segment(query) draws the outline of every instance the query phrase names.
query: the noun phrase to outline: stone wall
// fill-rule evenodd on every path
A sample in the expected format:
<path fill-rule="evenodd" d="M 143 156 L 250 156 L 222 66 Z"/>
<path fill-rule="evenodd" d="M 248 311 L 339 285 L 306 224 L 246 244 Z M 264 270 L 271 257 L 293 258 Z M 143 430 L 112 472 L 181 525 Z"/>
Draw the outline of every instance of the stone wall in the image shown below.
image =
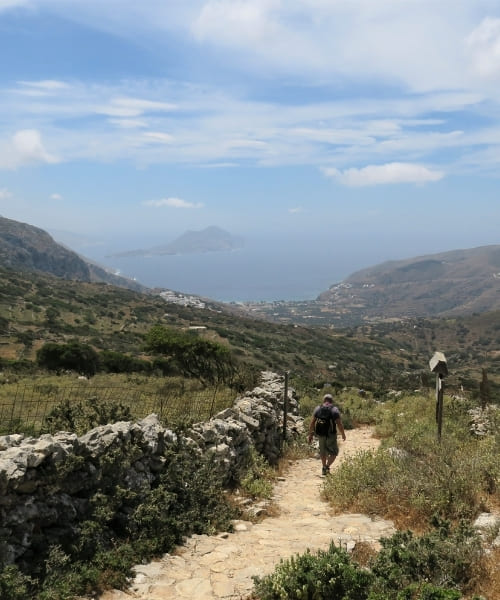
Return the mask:
<path fill-rule="evenodd" d="M 19 435 L 0 436 L 0 565 L 19 563 L 28 564 L 39 548 L 67 540 L 87 512 L 89 498 L 98 491 L 105 490 L 117 482 L 133 490 L 149 489 L 155 485 L 166 463 L 166 450 L 176 442 L 176 434 L 160 425 L 156 415 L 151 415 L 138 422 L 120 422 L 98 427 L 81 436 L 65 432 L 33 438 Z M 212 454 L 221 479 L 226 485 L 237 480 L 244 469 L 252 445 L 271 462 L 275 462 L 279 455 L 282 435 L 284 382 L 282 377 L 267 372 L 263 373 L 260 386 L 236 399 L 233 406 L 217 414 L 209 422 L 196 424 L 185 433 L 186 441 L 202 454 Z M 288 431 L 290 435 L 303 432 L 302 420 L 298 415 L 298 404 L 293 390 L 288 391 Z M 108 466 L 117 458 L 124 457 L 119 472 Z"/>

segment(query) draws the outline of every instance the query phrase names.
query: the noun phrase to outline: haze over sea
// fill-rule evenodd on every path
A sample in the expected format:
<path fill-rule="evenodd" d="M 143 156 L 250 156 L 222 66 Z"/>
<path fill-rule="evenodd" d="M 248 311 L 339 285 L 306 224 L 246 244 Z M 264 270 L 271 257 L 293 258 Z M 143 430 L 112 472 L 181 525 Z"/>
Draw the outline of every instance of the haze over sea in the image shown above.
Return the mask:
<path fill-rule="evenodd" d="M 109 268 L 119 271 L 120 275 L 132 278 L 149 287 L 159 287 L 227 302 L 294 300 L 312 300 L 332 285 L 344 279 L 353 272 L 385 260 L 403 258 L 395 255 L 384 244 L 374 244 L 369 252 L 349 236 L 349 241 L 338 234 L 332 235 L 298 235 L 294 237 L 275 235 L 243 236 L 246 244 L 239 250 L 180 255 L 109 257 L 114 252 L 151 248 L 160 244 L 162 240 L 140 239 L 115 241 L 109 245 L 75 249 L 82 254 Z"/>
<path fill-rule="evenodd" d="M 298 240 L 296 244 L 285 243 L 275 239 L 245 239 L 244 247 L 236 250 L 178 255 L 120 257 L 106 256 L 114 250 L 99 247 L 83 253 L 107 267 L 119 271 L 120 275 L 132 278 L 149 287 L 161 287 L 185 293 L 198 295 L 225 302 L 289 300 L 300 300 L 313 299 L 344 274 L 330 250 L 314 242 L 305 244 Z M 148 241 L 125 249 L 148 248 L 154 246 Z"/>

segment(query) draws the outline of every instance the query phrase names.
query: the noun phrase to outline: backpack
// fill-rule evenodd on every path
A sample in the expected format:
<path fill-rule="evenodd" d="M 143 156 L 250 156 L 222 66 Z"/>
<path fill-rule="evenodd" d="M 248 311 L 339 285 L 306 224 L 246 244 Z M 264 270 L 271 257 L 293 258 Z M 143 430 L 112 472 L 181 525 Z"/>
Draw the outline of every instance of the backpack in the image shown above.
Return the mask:
<path fill-rule="evenodd" d="M 332 422 L 333 422 L 332 407 L 326 406 L 321 406 L 318 411 L 316 416 L 315 427 L 315 431 L 316 435 L 321 436 L 326 436 L 333 431 Z"/>

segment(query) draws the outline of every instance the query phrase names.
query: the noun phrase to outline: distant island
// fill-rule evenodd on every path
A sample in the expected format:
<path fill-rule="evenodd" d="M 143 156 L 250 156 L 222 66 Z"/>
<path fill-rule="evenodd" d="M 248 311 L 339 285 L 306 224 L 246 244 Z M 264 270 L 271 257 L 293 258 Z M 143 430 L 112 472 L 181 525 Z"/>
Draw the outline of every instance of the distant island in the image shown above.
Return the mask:
<path fill-rule="evenodd" d="M 187 231 L 173 241 L 167 244 L 146 249 L 131 250 L 113 254 L 108 256 L 112 258 L 121 257 L 146 256 L 174 255 L 228 251 L 234 250 L 243 247 L 243 238 L 231 234 L 216 226 L 211 226 L 199 231 Z"/>

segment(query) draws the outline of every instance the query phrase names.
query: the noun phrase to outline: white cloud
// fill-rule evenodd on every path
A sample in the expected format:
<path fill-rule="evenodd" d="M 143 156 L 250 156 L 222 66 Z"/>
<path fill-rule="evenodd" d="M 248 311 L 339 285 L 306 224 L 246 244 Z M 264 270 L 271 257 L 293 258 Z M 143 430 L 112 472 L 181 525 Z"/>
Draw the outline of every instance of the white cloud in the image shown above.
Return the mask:
<path fill-rule="evenodd" d="M 95 108 L 97 113 L 115 117 L 131 118 L 140 116 L 146 113 L 171 111 L 176 110 L 177 106 L 175 104 L 135 98 L 114 98 L 106 105 Z"/>
<path fill-rule="evenodd" d="M 209 40 L 218 43 L 225 43 L 238 46 L 249 43 L 265 42 L 277 37 L 278 31 L 277 24 L 273 22 L 270 14 L 273 8 L 279 8 L 280 0 L 209 0 L 203 7 L 198 17 L 192 25 L 192 30 L 195 36 L 201 41 Z"/>
<path fill-rule="evenodd" d="M 228 146 L 235 148 L 245 148 L 258 149 L 265 148 L 266 144 L 265 142 L 259 140 L 239 139 L 228 140 Z"/>
<path fill-rule="evenodd" d="M 39 81 L 19 81 L 18 83 L 21 85 L 29 88 L 33 88 L 50 91 L 65 89 L 71 87 L 66 82 L 55 80 L 41 80 Z"/>
<path fill-rule="evenodd" d="M 42 141 L 40 131 L 33 129 L 18 130 L 7 143 L 0 144 L 0 168 L 14 169 L 25 165 L 41 163 L 52 164 L 59 162 L 58 158 L 46 150 Z"/>
<path fill-rule="evenodd" d="M 289 209 L 289 213 L 294 214 L 301 213 L 303 212 L 303 208 L 301 207 L 294 207 Z"/>
<path fill-rule="evenodd" d="M 262 73 L 293 73 L 312 81 L 323 81 L 327 78 L 341 77 L 343 81 L 382 81 L 414 90 L 441 89 L 466 85 L 463 66 L 463 42 L 482 6 L 489 7 L 489 0 L 478 0 L 474 3 L 458 3 L 454 0 L 353 0 L 207 0 L 191 24 L 191 32 L 200 43 L 231 49 L 229 60 L 234 56 L 245 59 L 244 66 L 257 66 Z"/>
<path fill-rule="evenodd" d="M 500 76 L 500 18 L 487 17 L 474 29 L 466 39 L 467 48 L 470 52 L 474 69 L 481 77 L 488 78 Z"/>
<path fill-rule="evenodd" d="M 35 98 L 52 97 L 56 95 L 60 95 L 63 91 L 69 90 L 71 86 L 65 82 L 54 80 L 43 80 L 39 81 L 18 81 L 18 87 L 12 90 L 15 94 L 28 97 Z"/>
<path fill-rule="evenodd" d="M 63 198 L 61 194 L 58 193 L 54 193 L 50 195 L 50 199 L 56 201 L 62 200 Z"/>
<path fill-rule="evenodd" d="M 336 179 L 341 183 L 348 186 L 370 186 L 384 184 L 417 183 L 424 183 L 437 181 L 443 178 L 444 173 L 440 171 L 432 170 L 422 165 L 416 164 L 394 162 L 381 165 L 371 165 L 361 168 L 351 168 L 341 171 L 335 168 L 324 168 L 323 171 L 325 175 Z"/>
<path fill-rule="evenodd" d="M 2 200 L 6 200 L 12 197 L 12 193 L 7 189 L 5 188 L 1 189 L 0 190 L 0 201 Z"/>
<path fill-rule="evenodd" d="M 56 157 L 47 152 L 42 142 L 40 131 L 29 129 L 18 131 L 13 137 L 13 142 L 14 148 L 17 152 L 19 160 L 21 164 L 30 163 L 35 163 L 39 162 L 44 163 L 54 163 L 58 162 Z"/>
<path fill-rule="evenodd" d="M 111 119 L 108 121 L 117 127 L 124 129 L 135 129 L 147 127 L 147 123 L 143 120 L 137 119 Z"/>
<path fill-rule="evenodd" d="M 0 0 L 0 12 L 7 9 L 28 4 L 29 0 Z"/>
<path fill-rule="evenodd" d="M 144 137 L 153 142 L 164 143 L 171 143 L 174 141 L 174 137 L 171 135 L 166 133 L 158 132 L 146 132 L 145 134 L 144 132 Z"/>
<path fill-rule="evenodd" d="M 147 201 L 143 203 L 148 206 L 157 207 L 185 208 L 189 209 L 194 208 L 199 208 L 203 207 L 203 203 L 194 203 L 188 202 L 182 199 L 173 197 L 163 198 L 165 199 Z"/>
<path fill-rule="evenodd" d="M 456 155 L 468 153 L 480 143 L 499 146 L 498 139 L 491 137 L 485 142 L 478 133 L 492 130 L 486 118 L 496 119 L 496 105 L 483 103 L 481 94 L 455 91 L 382 98 L 330 98 L 324 102 L 306 101 L 298 103 L 251 101 L 220 89 L 169 80 L 130 80 L 107 86 L 75 81 L 65 91 L 36 100 L 0 90 L 0 167 L 13 168 L 30 162 L 27 156 L 12 147 L 13 141 L 1 143 L 2 128 L 7 129 L 9 123 L 30 123 L 32 132 L 44 131 L 44 138 L 50 139 L 51 153 L 38 138 L 38 161 L 55 162 L 58 155 L 66 161 L 85 160 L 104 162 L 128 160 L 143 168 L 153 164 L 187 164 L 210 167 L 242 164 L 263 165 L 311 165 L 334 164 L 339 170 L 353 165 L 397 162 L 430 164 L 439 151 L 453 148 Z M 148 114 L 132 117 L 110 118 L 96 116 L 96 106 L 112 108 L 137 115 L 143 110 Z M 455 114 L 467 113 L 473 116 L 481 110 L 481 119 L 462 131 L 456 128 Z M 182 116 L 176 111 L 168 110 L 173 106 L 182 106 Z M 31 162 L 35 161 L 36 151 L 32 146 Z M 162 102 L 161 98 L 171 98 L 173 103 Z M 428 117 L 439 113 L 440 119 Z"/>
<path fill-rule="evenodd" d="M 310 83 L 334 81 L 343 85 L 345 81 L 386 82 L 415 90 L 446 89 L 468 87 L 470 83 L 464 65 L 464 40 L 486 15 L 498 15 L 498 3 L 493 0 L 458 1 L 454 0 L 292 0 L 163 0 L 143 0 L 139 3 L 131 0 L 32 0 L 31 4 L 41 11 L 48 6 L 51 13 L 112 35 L 171 52 L 173 36 L 203 62 L 203 53 L 207 45 L 224 50 L 224 60 L 237 65 L 243 75 L 249 68 L 267 77 L 277 74 L 293 74 Z M 0 0 L 5 6 L 25 3 L 20 0 Z"/>

